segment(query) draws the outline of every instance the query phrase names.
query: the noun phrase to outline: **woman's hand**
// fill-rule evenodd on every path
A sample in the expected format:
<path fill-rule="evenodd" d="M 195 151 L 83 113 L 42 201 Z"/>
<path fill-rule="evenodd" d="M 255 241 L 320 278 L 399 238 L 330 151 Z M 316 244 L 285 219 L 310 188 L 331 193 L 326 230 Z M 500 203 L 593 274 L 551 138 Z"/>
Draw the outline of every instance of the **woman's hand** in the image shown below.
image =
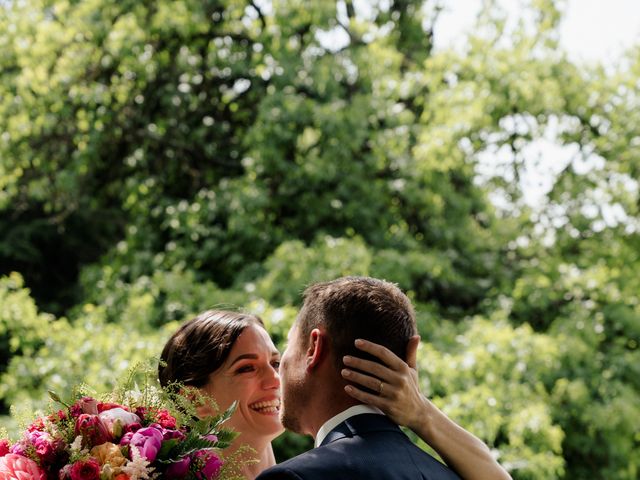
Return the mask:
<path fill-rule="evenodd" d="M 486 444 L 451 420 L 420 392 L 416 367 L 416 355 L 420 339 L 417 335 L 410 339 L 407 348 L 407 362 L 405 362 L 385 347 L 363 340 L 356 340 L 356 347 L 378 358 L 383 364 L 346 355 L 343 360 L 347 368 L 342 370 L 342 376 L 351 382 L 377 393 L 369 393 L 352 385 L 345 386 L 345 391 L 354 398 L 362 402 L 379 408 L 396 423 L 410 428 L 437 452 L 447 464 L 464 480 L 511 480 L 510 476 L 493 457 Z"/>
<path fill-rule="evenodd" d="M 407 363 L 388 349 L 380 345 L 364 340 L 356 340 L 355 344 L 358 349 L 370 354 L 379 359 L 384 365 L 376 362 L 346 355 L 343 360 L 346 368 L 342 370 L 343 378 L 377 393 L 369 393 L 351 385 L 345 386 L 345 391 L 354 398 L 362 402 L 379 408 L 396 423 L 413 429 L 425 420 L 424 416 L 427 409 L 427 400 L 420 392 L 416 367 L 416 358 L 420 337 L 416 335 L 409 340 L 407 348 Z"/>

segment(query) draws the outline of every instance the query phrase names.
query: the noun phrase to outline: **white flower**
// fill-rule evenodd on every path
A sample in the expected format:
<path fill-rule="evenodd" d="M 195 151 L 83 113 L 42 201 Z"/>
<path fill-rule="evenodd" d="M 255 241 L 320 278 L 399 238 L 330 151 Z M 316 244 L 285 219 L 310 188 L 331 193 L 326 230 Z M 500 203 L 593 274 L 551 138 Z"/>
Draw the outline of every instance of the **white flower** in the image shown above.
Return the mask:
<path fill-rule="evenodd" d="M 130 480 L 150 480 L 151 478 L 149 474 L 150 470 L 147 468 L 150 462 L 140 455 L 138 448 L 130 448 L 132 459 L 125 466 L 121 468 L 121 471 L 129 476 Z"/>
<path fill-rule="evenodd" d="M 80 450 L 81 448 L 82 440 L 82 436 L 78 434 L 70 446 L 71 450 Z"/>
<path fill-rule="evenodd" d="M 136 415 L 119 407 L 104 411 L 97 416 L 108 431 L 115 437 L 122 435 L 123 427 L 131 424 L 141 422 L 140 418 Z"/>
<path fill-rule="evenodd" d="M 70 450 L 73 452 L 78 452 L 82 455 L 86 454 L 88 453 L 88 449 L 82 449 L 82 441 L 83 439 L 81 435 L 78 435 L 70 445 Z"/>

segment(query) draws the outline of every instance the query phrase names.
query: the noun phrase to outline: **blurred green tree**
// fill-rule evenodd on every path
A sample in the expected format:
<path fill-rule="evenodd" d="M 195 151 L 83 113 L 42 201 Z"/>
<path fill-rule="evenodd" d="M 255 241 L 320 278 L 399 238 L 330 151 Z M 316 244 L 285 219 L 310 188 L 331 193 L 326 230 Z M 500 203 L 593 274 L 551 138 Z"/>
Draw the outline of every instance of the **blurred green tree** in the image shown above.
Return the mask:
<path fill-rule="evenodd" d="M 558 47 L 562 2 L 530 0 L 520 22 L 507 18 L 493 2 L 487 2 L 462 49 L 434 50 L 434 36 L 443 4 L 430 0 L 351 1 L 159 0 L 155 2 L 26 0 L 0 3 L 0 275 L 0 346 L 0 407 L 18 403 L 40 406 L 47 388 L 65 390 L 81 378 L 104 390 L 136 359 L 155 354 L 177 323 L 211 306 L 248 309 L 263 316 L 276 342 L 282 344 L 306 284 L 347 274 L 373 275 L 397 282 L 418 305 L 420 330 L 427 343 L 421 353 L 424 388 L 443 409 L 495 448 L 515 479 L 570 478 L 636 479 L 640 468 L 640 415 L 640 309 L 638 299 L 638 204 L 640 46 L 630 50 L 618 69 L 576 66 Z M 522 180 L 535 165 L 530 151 L 549 138 L 563 147 L 563 166 L 541 157 L 542 167 L 555 172 L 551 191 L 534 206 L 526 201 Z M 309 445 L 304 439 L 287 434 L 276 441 L 276 455 L 283 460 Z"/>

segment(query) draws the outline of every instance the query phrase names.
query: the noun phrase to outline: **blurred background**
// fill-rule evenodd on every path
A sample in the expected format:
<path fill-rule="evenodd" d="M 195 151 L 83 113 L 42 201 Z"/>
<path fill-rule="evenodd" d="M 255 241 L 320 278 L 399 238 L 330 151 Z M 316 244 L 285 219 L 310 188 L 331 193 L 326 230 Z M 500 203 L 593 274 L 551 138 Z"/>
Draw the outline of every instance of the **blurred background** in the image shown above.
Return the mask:
<path fill-rule="evenodd" d="M 416 303 L 423 342 L 418 356 L 423 392 L 456 421 L 483 439 L 515 479 L 638 479 L 640 474 L 640 188 L 640 15 L 637 1 L 271 0 L 2 0 L 0 10 L 0 425 L 15 434 L 21 418 L 46 405 L 47 389 L 67 394 L 73 385 L 84 381 L 100 392 L 109 391 L 133 362 L 158 355 L 166 339 L 183 321 L 210 307 L 237 308 L 261 315 L 280 348 L 299 305 L 301 290 L 310 283 L 349 274 L 374 276 L 397 282 Z M 274 442 L 279 461 L 310 447 L 309 439 L 286 433 Z"/>

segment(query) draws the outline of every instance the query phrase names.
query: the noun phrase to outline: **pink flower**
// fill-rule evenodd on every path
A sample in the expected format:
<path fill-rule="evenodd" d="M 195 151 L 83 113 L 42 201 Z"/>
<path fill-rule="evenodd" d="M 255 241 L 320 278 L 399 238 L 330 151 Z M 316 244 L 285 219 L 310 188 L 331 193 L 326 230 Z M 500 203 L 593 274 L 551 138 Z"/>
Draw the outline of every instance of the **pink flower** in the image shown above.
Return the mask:
<path fill-rule="evenodd" d="M 119 445 L 122 446 L 128 446 L 135 432 L 130 431 L 130 432 L 125 433 L 120 440 Z"/>
<path fill-rule="evenodd" d="M 44 471 L 42 471 L 34 461 L 26 457 L 11 453 L 9 453 L 0 458 L 0 480 L 45 480 L 46 477 Z"/>
<path fill-rule="evenodd" d="M 91 458 L 85 461 L 78 461 L 73 464 L 71 468 L 70 475 L 71 480 L 100 480 L 100 466 L 96 459 Z"/>
<path fill-rule="evenodd" d="M 50 463 L 55 459 L 56 449 L 60 446 L 60 442 L 55 442 L 47 432 L 35 431 L 27 433 L 27 439 L 33 446 L 38 457 L 42 463 Z"/>
<path fill-rule="evenodd" d="M 126 431 L 126 427 L 135 424 L 139 424 L 141 420 L 138 416 L 119 407 L 118 407 L 103 411 L 98 416 L 104 427 L 113 437 L 119 437 Z"/>
<path fill-rule="evenodd" d="M 142 428 L 135 432 L 131 437 L 129 444 L 131 448 L 138 448 L 140 455 L 150 462 L 153 462 L 156 458 L 161 446 L 163 440 L 163 436 L 160 430 L 152 427 L 145 427 L 147 428 Z"/>
<path fill-rule="evenodd" d="M 213 450 L 200 450 L 195 453 L 195 458 L 199 467 L 201 465 L 203 466 L 197 470 L 196 477 L 201 480 L 212 480 L 216 478 L 220 472 L 223 463 L 221 459 L 217 456 Z"/>
<path fill-rule="evenodd" d="M 179 430 L 166 429 L 162 428 L 161 431 L 163 435 L 163 440 L 169 440 L 174 439 L 183 440 L 185 437 L 184 433 Z"/>
<path fill-rule="evenodd" d="M 141 428 L 142 428 L 142 425 L 141 424 L 136 422 L 125 426 L 123 430 L 126 433 L 124 434 L 132 432 L 131 433 L 135 432 Z"/>
<path fill-rule="evenodd" d="M 164 477 L 167 478 L 182 478 L 186 476 L 189 470 L 189 467 L 191 463 L 191 458 L 187 456 L 177 461 L 170 464 L 166 470 Z"/>
<path fill-rule="evenodd" d="M 204 435 L 204 438 L 209 441 L 215 443 L 219 442 L 218 441 L 218 437 L 214 434 L 207 434 L 209 435 Z"/>
<path fill-rule="evenodd" d="M 7 439 L 4 439 L 0 440 L 0 457 L 4 456 L 10 452 L 10 444 L 8 440 Z"/>
<path fill-rule="evenodd" d="M 23 439 L 13 444 L 9 449 L 10 453 L 19 455 L 23 456 L 27 456 L 27 452 L 28 444 L 27 440 Z"/>
<path fill-rule="evenodd" d="M 99 415 L 82 414 L 76 419 L 75 430 L 76 435 L 82 435 L 85 445 L 93 446 L 98 445 L 111 440 L 111 434 L 105 427 L 98 416 Z"/>

